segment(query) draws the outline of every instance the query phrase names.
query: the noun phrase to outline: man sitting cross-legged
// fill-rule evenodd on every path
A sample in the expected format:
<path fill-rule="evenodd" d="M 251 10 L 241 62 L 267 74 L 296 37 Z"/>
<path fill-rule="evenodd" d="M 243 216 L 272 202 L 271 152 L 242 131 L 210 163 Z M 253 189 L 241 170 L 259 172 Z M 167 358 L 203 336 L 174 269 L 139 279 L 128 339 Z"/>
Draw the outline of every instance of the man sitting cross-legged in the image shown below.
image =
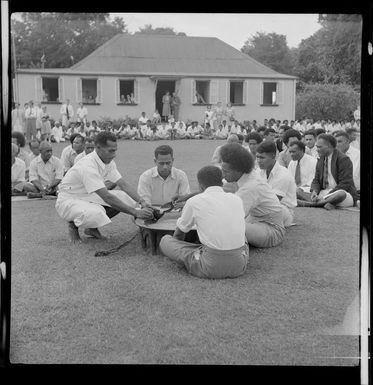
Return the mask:
<path fill-rule="evenodd" d="M 145 201 L 137 194 L 136 190 L 126 182 L 118 171 L 114 160 L 117 149 L 117 139 L 113 133 L 104 131 L 97 134 L 95 141 L 95 150 L 78 161 L 65 175 L 60 185 L 56 206 L 57 213 L 68 222 L 69 236 L 72 242 L 81 241 L 78 230 L 80 227 L 85 228 L 85 234 L 97 238 L 103 238 L 98 228 L 111 222 L 110 218 L 121 212 L 132 215 L 136 218 L 151 219 L 153 215 L 153 210 L 147 207 Z M 106 178 L 117 185 L 120 190 L 109 191 L 105 185 Z M 135 209 L 137 201 L 145 208 L 139 210 Z"/>
<path fill-rule="evenodd" d="M 187 200 L 183 209 L 181 217 L 176 222 L 177 227 L 173 236 L 166 235 L 161 239 L 160 246 L 161 252 L 171 259 L 183 264 L 189 273 L 198 277 L 215 279 L 236 277 L 244 273 L 248 262 L 249 250 L 245 240 L 245 213 L 242 200 L 233 194 L 225 193 L 222 187 L 222 173 L 220 169 L 214 166 L 206 166 L 198 171 L 197 177 L 201 193 Z M 194 228 L 197 232 L 200 244 L 192 243 L 184 241 L 187 234 Z"/>
<path fill-rule="evenodd" d="M 51 144 L 47 141 L 40 142 L 40 155 L 33 159 L 30 164 L 29 175 L 29 181 L 35 186 L 35 192 L 31 192 L 27 193 L 28 198 L 39 198 L 47 196 L 55 196 L 57 192 L 57 188 L 63 177 L 63 165 L 59 158 L 52 155 L 53 150 Z"/>
<path fill-rule="evenodd" d="M 237 188 L 235 193 L 243 200 L 245 213 L 246 229 L 246 237 L 249 244 L 258 247 L 271 247 L 279 245 L 284 239 L 285 232 L 283 216 L 283 209 L 281 204 L 275 193 L 266 181 L 263 180 L 254 169 L 254 160 L 251 154 L 241 145 L 234 143 L 224 145 L 221 149 L 222 165 L 223 178 L 230 184 L 235 183 Z"/>
<path fill-rule="evenodd" d="M 173 157 L 173 149 L 167 145 L 161 145 L 154 150 L 154 159 L 155 167 L 145 171 L 139 178 L 138 189 L 138 194 L 144 201 L 150 205 L 162 205 L 171 201 L 179 197 L 184 196 L 190 193 L 190 189 L 188 179 L 185 172 L 172 166 L 175 159 Z"/>
<path fill-rule="evenodd" d="M 12 195 L 26 195 L 27 192 L 37 192 L 37 191 L 33 184 L 26 181 L 25 177 L 26 173 L 26 167 L 25 162 L 21 159 L 16 156 L 19 154 L 19 147 L 15 143 L 11 143 L 12 148 L 11 157 L 12 166 L 11 167 L 11 181 Z"/>
<path fill-rule="evenodd" d="M 276 144 L 272 141 L 267 141 L 262 142 L 256 149 L 256 156 L 259 168 L 260 168 L 260 176 L 271 186 L 281 203 L 283 211 L 284 226 L 287 227 L 293 224 L 294 213 L 293 210 L 297 206 L 296 191 L 296 184 L 290 172 L 287 168 L 280 165 L 276 160 Z"/>
<path fill-rule="evenodd" d="M 320 158 L 317 161 L 314 179 L 311 185 L 311 195 L 309 200 L 302 201 L 298 200 L 298 206 L 313 207 L 323 207 L 329 210 L 338 207 L 350 207 L 354 205 L 358 197 L 353 180 L 353 166 L 349 157 L 336 149 L 336 140 L 334 136 L 329 134 L 319 134 L 316 144 Z"/>
<path fill-rule="evenodd" d="M 306 145 L 301 141 L 297 141 L 292 143 L 289 148 L 289 153 L 292 159 L 289 164 L 288 169 L 293 177 L 297 187 L 296 190 L 297 199 L 303 200 L 308 196 L 307 200 L 310 195 L 310 190 L 311 184 L 314 178 L 317 159 L 311 155 L 305 153 L 306 149 Z"/>

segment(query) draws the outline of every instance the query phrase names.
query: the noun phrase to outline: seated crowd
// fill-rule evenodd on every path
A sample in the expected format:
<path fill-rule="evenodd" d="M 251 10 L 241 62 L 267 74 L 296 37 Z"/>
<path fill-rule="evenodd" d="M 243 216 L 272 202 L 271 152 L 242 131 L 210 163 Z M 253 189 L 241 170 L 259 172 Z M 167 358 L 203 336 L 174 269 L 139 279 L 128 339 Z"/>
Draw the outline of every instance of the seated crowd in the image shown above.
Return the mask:
<path fill-rule="evenodd" d="M 219 278 L 239 276 L 244 272 L 248 262 L 249 245 L 256 247 L 271 247 L 281 244 L 289 227 L 295 224 L 294 211 L 297 206 L 331 209 L 359 206 L 360 174 L 359 130 L 354 127 L 341 127 L 331 131 L 315 125 L 298 127 L 296 121 L 291 125 L 268 121 L 262 126 L 248 130 L 237 122 L 227 128 L 223 125 L 216 131 L 207 124 L 203 127 L 196 122 L 187 125 L 182 122 L 161 123 L 155 126 L 144 114 L 140 127 L 121 127 L 116 132 L 110 125 L 102 131 L 94 121 L 89 131 L 83 123 L 54 138 L 56 142 L 64 139 L 70 142 L 63 150 L 60 158 L 53 156 L 53 133 L 49 141 L 32 139 L 28 144 L 30 151 L 26 151 L 26 140 L 21 132 L 12 132 L 12 195 L 24 194 L 31 198 L 55 196 L 57 214 L 67 222 L 70 241 L 81 242 L 79 229 L 84 229 L 84 234 L 100 239 L 104 238 L 98 228 L 111 222 L 111 218 L 121 212 L 145 220 L 154 218 L 153 206 L 173 202 L 183 209 L 173 236 L 165 236 L 161 239 L 160 248 L 163 254 L 183 265 L 190 273 L 200 277 Z M 132 186 L 122 177 L 113 161 L 117 151 L 117 142 L 119 138 L 128 139 L 226 139 L 225 143 L 217 147 L 211 158 L 211 164 L 200 169 L 197 174 L 199 190 L 191 193 L 187 173 L 173 166 L 175 151 L 168 145 L 160 145 L 154 151 L 154 166 L 140 174 L 138 186 Z M 224 130 L 224 135 L 216 136 Z M 55 126 L 61 132 L 57 122 Z"/>

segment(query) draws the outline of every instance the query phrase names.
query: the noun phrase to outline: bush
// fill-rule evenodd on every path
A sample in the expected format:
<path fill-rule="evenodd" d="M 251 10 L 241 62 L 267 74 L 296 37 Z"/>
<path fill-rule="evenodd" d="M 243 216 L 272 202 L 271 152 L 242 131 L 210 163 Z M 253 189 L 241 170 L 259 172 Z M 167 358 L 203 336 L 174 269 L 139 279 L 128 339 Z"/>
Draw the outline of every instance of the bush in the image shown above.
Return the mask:
<path fill-rule="evenodd" d="M 344 84 L 316 84 L 306 85 L 303 90 L 297 94 L 296 103 L 296 119 L 298 120 L 305 116 L 316 120 L 326 119 L 341 120 L 351 119 L 353 111 L 355 111 L 360 102 L 360 96 L 350 85 Z"/>

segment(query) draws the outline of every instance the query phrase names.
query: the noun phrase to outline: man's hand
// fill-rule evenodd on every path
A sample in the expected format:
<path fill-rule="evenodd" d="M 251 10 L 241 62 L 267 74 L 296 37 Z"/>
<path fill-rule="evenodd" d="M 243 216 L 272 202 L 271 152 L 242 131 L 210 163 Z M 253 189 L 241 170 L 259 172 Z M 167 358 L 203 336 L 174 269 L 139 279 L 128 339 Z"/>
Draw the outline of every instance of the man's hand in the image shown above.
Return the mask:
<path fill-rule="evenodd" d="M 143 199 L 139 199 L 141 200 L 138 202 L 140 204 L 141 208 L 144 208 L 149 207 L 152 205 L 148 203 Z"/>
<path fill-rule="evenodd" d="M 152 219 L 154 217 L 153 212 L 153 211 L 150 207 L 146 207 L 140 210 L 135 210 L 137 211 L 136 216 L 136 218 L 145 219 Z"/>
<path fill-rule="evenodd" d="M 315 202 L 316 201 L 319 199 L 318 194 L 316 191 L 312 191 L 311 195 L 310 199 L 311 197 L 311 201 Z"/>

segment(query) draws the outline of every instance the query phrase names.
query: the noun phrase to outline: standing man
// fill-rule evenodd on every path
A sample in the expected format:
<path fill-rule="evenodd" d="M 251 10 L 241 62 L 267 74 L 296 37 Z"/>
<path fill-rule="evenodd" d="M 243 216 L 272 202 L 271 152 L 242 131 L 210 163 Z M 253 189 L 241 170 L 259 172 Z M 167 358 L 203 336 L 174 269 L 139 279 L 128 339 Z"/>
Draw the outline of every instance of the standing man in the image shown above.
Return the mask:
<path fill-rule="evenodd" d="M 24 113 L 23 109 L 20 108 L 20 103 L 15 103 L 15 107 L 12 111 L 11 115 L 12 121 L 12 131 L 16 131 L 20 132 L 24 134 L 24 123 L 23 125 L 24 119 Z"/>
<path fill-rule="evenodd" d="M 293 177 L 288 169 L 280 165 L 276 160 L 276 153 L 277 149 L 275 143 L 271 141 L 264 141 L 256 148 L 256 156 L 261 176 L 272 188 L 281 203 L 283 211 L 283 219 L 285 228 L 290 226 L 293 224 L 294 214 L 294 209 L 297 205 L 296 192 L 296 185 Z"/>
<path fill-rule="evenodd" d="M 81 123 L 82 121 L 84 124 L 84 126 L 87 122 L 87 116 L 88 114 L 87 109 L 83 104 L 81 101 L 77 110 L 77 122 Z"/>
<path fill-rule="evenodd" d="M 60 113 L 62 117 L 62 125 L 64 129 L 67 129 L 69 126 L 71 121 L 73 120 L 74 112 L 72 105 L 70 103 L 70 99 L 66 99 L 66 103 L 62 105 L 60 109 Z"/>
<path fill-rule="evenodd" d="M 113 133 L 104 131 L 97 134 L 95 141 L 95 150 L 83 158 L 70 169 L 63 179 L 60 185 L 56 206 L 57 213 L 68 222 L 69 237 L 71 242 L 80 242 L 79 228 L 85 228 L 85 234 L 100 239 L 104 239 L 98 228 L 111 222 L 110 218 L 121 212 L 131 215 L 137 218 L 150 219 L 154 216 L 151 208 L 136 209 L 136 201 L 144 208 L 146 203 L 137 193 L 135 189 L 126 182 L 118 171 L 114 160 L 117 149 L 117 139 Z M 105 178 L 118 185 L 119 189 L 110 191 L 105 187 Z"/>
<path fill-rule="evenodd" d="M 138 189 L 139 196 L 149 205 L 162 205 L 190 193 L 190 189 L 188 179 L 185 172 L 174 167 L 173 166 L 174 159 L 173 154 L 173 149 L 167 145 L 161 145 L 155 149 L 154 158 L 155 167 L 145 171 L 139 178 Z"/>
<path fill-rule="evenodd" d="M 282 206 L 274 192 L 267 182 L 260 177 L 257 172 L 253 170 L 254 164 L 254 160 L 251 154 L 239 144 L 235 143 L 231 143 L 223 146 L 221 150 L 223 178 L 230 184 L 236 184 L 236 189 L 235 194 L 241 198 L 244 204 L 246 228 L 245 232 L 248 243 L 256 247 L 271 247 L 279 245 L 284 239 L 285 232 Z"/>
<path fill-rule="evenodd" d="M 179 120 L 179 110 L 181 102 L 181 100 L 179 96 L 178 97 L 177 92 L 173 92 L 171 102 L 171 113 L 174 117 L 176 122 L 177 121 Z"/>
<path fill-rule="evenodd" d="M 52 146 L 47 140 L 40 143 L 40 155 L 31 161 L 29 172 L 29 181 L 33 184 L 36 189 L 36 193 L 31 192 L 27 194 L 28 198 L 38 198 L 43 197 L 46 195 L 56 195 L 57 187 L 61 181 L 63 176 L 63 167 L 61 161 L 56 157 L 52 155 Z"/>
<path fill-rule="evenodd" d="M 26 136 L 28 142 L 32 139 L 36 138 L 36 124 L 37 112 L 32 100 L 28 103 L 28 106 L 25 111 L 26 129 Z"/>
<path fill-rule="evenodd" d="M 249 251 L 245 241 L 245 213 L 241 199 L 233 194 L 225 193 L 222 187 L 222 173 L 220 169 L 214 166 L 206 166 L 198 171 L 197 177 L 201 193 L 190 198 L 184 206 L 181 217 L 177 221 L 177 227 L 173 235 L 165 235 L 160 241 L 160 249 L 164 255 L 184 266 L 190 274 L 203 278 L 231 278 L 239 276 L 245 272 L 248 261 Z M 186 234 L 195 228 L 201 244 L 197 244 L 184 241 Z"/>
<path fill-rule="evenodd" d="M 313 207 L 323 207 L 329 210 L 339 207 L 353 207 L 358 198 L 355 186 L 353 180 L 353 166 L 349 157 L 336 149 L 336 140 L 333 135 L 327 134 L 319 134 L 316 144 L 318 150 L 319 156 L 316 166 L 315 176 L 311 185 L 311 192 L 310 201 L 298 201 L 298 206 Z"/>

